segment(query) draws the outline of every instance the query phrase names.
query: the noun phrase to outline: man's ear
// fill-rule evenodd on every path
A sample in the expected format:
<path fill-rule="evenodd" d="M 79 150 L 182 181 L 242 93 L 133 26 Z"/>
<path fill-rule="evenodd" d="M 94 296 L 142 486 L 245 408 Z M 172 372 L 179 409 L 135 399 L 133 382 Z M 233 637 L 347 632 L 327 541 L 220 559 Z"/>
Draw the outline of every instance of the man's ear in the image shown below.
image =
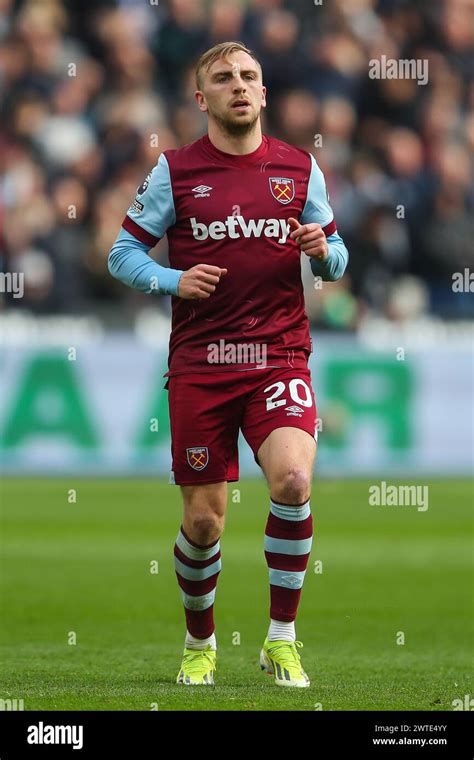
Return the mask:
<path fill-rule="evenodd" d="M 205 97 L 202 91 L 197 90 L 195 93 L 195 98 L 199 108 L 201 112 L 207 112 L 208 110 L 207 104 L 205 100 Z"/>
<path fill-rule="evenodd" d="M 264 86 L 262 86 L 262 107 L 265 108 L 267 104 L 266 102 L 266 98 L 267 88 Z"/>

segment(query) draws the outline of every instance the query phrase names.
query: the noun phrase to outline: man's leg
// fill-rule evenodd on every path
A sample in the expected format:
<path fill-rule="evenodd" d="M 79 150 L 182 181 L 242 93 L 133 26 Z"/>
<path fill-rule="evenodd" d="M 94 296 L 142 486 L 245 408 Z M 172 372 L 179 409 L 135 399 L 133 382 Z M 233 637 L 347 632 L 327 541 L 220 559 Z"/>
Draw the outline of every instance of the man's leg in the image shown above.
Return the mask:
<path fill-rule="evenodd" d="M 213 683 L 213 673 L 216 661 L 213 610 L 215 592 L 221 565 L 219 539 L 223 529 L 227 498 L 227 482 L 238 480 L 239 386 L 229 381 L 229 372 L 174 375 L 168 381 L 170 418 L 172 442 L 172 466 L 173 482 L 180 486 L 183 499 L 183 517 L 174 548 L 175 569 L 184 604 L 187 628 L 185 648 L 177 682 L 191 685 Z"/>
<path fill-rule="evenodd" d="M 316 441 L 306 430 L 290 427 L 280 427 L 273 430 L 266 438 L 258 450 L 257 455 L 268 482 L 270 490 L 270 511 L 265 530 L 265 555 L 269 569 L 270 591 L 270 624 L 268 634 L 260 654 L 260 666 L 275 677 L 277 686 L 306 687 L 311 683 L 302 666 L 297 649 L 303 645 L 296 640 L 295 623 L 302 587 L 312 543 L 312 518 L 310 510 L 310 496 L 313 464 L 316 452 Z"/>
<path fill-rule="evenodd" d="M 227 498 L 227 482 L 181 487 L 183 499 L 183 519 L 174 548 L 175 570 L 183 598 L 187 627 L 185 648 L 192 650 L 216 649 L 214 630 L 213 608 L 216 585 L 221 566 L 220 544 L 219 540 L 223 531 Z"/>
<path fill-rule="evenodd" d="M 310 510 L 310 498 L 313 466 L 316 453 L 316 442 L 306 431 L 292 427 L 281 427 L 272 431 L 265 440 L 258 451 L 258 459 L 269 484 L 271 504 L 265 532 L 265 555 L 269 569 L 271 602 L 269 639 L 295 641 L 294 625 L 312 542 L 312 518 Z"/>

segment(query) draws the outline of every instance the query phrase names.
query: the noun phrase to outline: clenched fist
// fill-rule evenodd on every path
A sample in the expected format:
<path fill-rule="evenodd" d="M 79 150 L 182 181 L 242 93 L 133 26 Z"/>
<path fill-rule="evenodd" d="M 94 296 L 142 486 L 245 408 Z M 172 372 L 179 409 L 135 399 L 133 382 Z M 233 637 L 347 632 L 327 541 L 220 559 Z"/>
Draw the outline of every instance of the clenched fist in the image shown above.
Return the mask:
<path fill-rule="evenodd" d="M 316 223 L 312 223 L 301 225 L 296 218 L 289 218 L 288 223 L 293 230 L 290 235 L 290 239 L 295 240 L 301 251 L 305 253 L 308 257 L 313 257 L 321 261 L 327 258 L 328 254 L 328 247 L 326 237 L 321 225 Z"/>
<path fill-rule="evenodd" d="M 227 273 L 227 269 L 207 264 L 198 264 L 182 274 L 179 281 L 178 290 L 178 297 L 185 299 L 202 299 L 209 298 L 215 291 L 221 277 Z"/>

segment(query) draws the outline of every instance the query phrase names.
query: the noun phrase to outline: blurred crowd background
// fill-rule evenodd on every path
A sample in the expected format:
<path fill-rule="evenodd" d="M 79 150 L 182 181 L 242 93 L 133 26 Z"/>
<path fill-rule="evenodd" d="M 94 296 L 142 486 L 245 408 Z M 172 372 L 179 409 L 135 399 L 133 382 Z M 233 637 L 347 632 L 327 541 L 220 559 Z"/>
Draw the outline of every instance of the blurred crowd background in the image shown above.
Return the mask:
<path fill-rule="evenodd" d="M 474 317 L 473 294 L 452 291 L 452 274 L 474 266 L 473 166 L 474 132 L 474 92 L 472 69 L 474 46 L 474 3 L 470 0 L 324 0 L 320 5 L 311 0 L 110 0 L 0 0 L 0 164 L 0 262 L 3 271 L 25 272 L 25 297 L 0 296 L 0 309 L 26 310 L 35 314 L 97 314 L 107 323 L 132 319 L 149 304 L 149 297 L 129 290 L 108 275 L 107 256 L 137 187 L 155 164 L 161 151 L 194 141 L 206 131 L 206 121 L 194 105 L 194 63 L 201 52 L 219 41 L 237 39 L 254 49 L 262 63 L 270 102 L 264 118 L 264 131 L 312 152 L 325 174 L 335 216 L 350 253 L 350 268 L 342 281 L 315 293 L 308 262 L 304 269 L 308 313 L 313 324 L 330 329 L 359 329 L 370 316 L 401 323 L 419 318 L 456 320 Z M 413 79 L 370 79 L 369 61 L 384 56 L 395 59 L 427 59 L 429 80 L 424 86 Z M 160 263 L 168 263 L 166 238 L 152 252 Z M 171 299 L 156 299 L 154 305 L 168 314 Z"/>

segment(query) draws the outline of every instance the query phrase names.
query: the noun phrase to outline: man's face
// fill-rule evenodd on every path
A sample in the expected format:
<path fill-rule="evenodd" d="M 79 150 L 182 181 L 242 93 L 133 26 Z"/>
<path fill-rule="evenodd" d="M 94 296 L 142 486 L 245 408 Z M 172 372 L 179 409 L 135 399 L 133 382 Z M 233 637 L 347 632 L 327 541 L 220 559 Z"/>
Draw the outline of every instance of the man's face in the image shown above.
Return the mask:
<path fill-rule="evenodd" d="M 234 135 L 245 134 L 251 131 L 259 118 L 262 108 L 266 106 L 265 96 L 266 90 L 262 83 L 261 69 L 254 59 L 246 53 L 239 51 L 230 55 L 228 59 L 220 59 L 214 62 L 208 71 L 202 71 L 202 90 L 196 91 L 196 97 L 200 110 L 209 114 L 209 118 L 214 120 L 227 132 Z"/>

